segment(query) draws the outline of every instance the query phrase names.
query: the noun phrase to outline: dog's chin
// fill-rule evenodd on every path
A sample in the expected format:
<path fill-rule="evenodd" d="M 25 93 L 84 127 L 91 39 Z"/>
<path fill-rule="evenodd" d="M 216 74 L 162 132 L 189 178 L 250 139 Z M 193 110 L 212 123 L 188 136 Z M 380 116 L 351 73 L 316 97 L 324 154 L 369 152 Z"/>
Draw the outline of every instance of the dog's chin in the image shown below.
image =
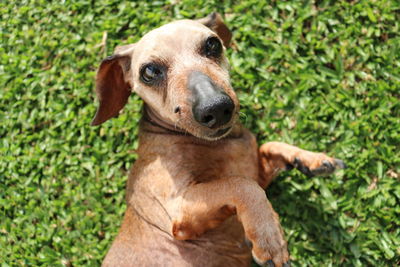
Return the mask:
<path fill-rule="evenodd" d="M 225 137 L 230 133 L 233 127 L 231 126 L 227 126 L 227 127 L 216 130 L 210 133 L 211 132 L 205 133 L 203 132 L 194 134 L 194 136 L 199 137 L 197 138 L 203 139 L 209 141 L 216 141 Z"/>
<path fill-rule="evenodd" d="M 203 126 L 193 120 L 189 119 L 185 120 L 186 124 L 176 124 L 188 134 L 189 134 L 200 139 L 208 141 L 216 141 L 224 138 L 228 136 L 232 131 L 232 130 L 236 124 L 237 119 L 236 115 L 235 117 L 231 119 L 231 121 L 220 127 L 216 129 L 211 129 Z"/>

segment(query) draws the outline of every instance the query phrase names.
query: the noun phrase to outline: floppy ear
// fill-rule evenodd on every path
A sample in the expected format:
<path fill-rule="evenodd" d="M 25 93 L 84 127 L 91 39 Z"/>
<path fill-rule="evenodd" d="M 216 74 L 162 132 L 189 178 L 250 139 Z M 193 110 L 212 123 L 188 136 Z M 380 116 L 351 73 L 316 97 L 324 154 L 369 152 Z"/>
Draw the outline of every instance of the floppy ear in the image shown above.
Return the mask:
<path fill-rule="evenodd" d="M 101 64 L 97 73 L 96 82 L 96 91 L 100 104 L 95 116 L 90 125 L 98 125 L 115 116 L 116 116 L 126 103 L 131 93 L 131 85 L 129 82 L 131 79 L 131 57 L 134 45 L 116 47 L 115 54 L 104 59 Z"/>
<path fill-rule="evenodd" d="M 219 13 L 215 12 L 214 12 L 204 18 L 196 20 L 209 28 L 216 33 L 223 42 L 223 43 L 225 47 L 229 47 L 231 39 L 232 39 L 232 33 L 224 23 L 222 17 Z"/>

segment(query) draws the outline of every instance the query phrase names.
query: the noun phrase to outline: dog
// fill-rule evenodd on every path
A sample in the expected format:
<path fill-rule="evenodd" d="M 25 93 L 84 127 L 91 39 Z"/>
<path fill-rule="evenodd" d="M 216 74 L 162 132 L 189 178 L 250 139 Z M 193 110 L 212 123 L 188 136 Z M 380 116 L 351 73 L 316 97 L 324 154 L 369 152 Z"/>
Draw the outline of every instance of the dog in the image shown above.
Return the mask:
<path fill-rule="evenodd" d="M 138 157 L 129 174 L 126 192 L 127 209 L 119 232 L 101 266 L 250 266 L 252 257 L 258 264 L 270 266 L 290 266 L 290 258 L 278 216 L 267 199 L 265 189 L 280 171 L 296 168 L 307 175 L 331 174 L 335 169 L 345 168 L 343 161 L 318 153 L 307 151 L 281 142 L 271 142 L 258 146 L 254 135 L 238 122 L 239 101 L 230 83 L 227 60 L 223 52 L 230 45 L 232 34 L 217 12 L 197 20 L 178 20 L 146 33 L 137 43 L 116 47 L 114 55 L 103 60 L 97 72 L 96 85 L 99 107 L 91 125 L 98 125 L 118 115 L 127 102 L 132 91 L 144 100 L 143 115 L 140 123 Z"/>

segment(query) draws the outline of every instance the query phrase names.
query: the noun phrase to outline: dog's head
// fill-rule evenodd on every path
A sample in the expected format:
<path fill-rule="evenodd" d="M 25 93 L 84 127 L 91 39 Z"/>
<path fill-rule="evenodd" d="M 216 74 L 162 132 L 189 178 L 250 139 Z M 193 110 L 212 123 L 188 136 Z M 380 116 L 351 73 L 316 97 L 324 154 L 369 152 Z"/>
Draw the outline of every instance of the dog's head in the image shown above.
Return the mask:
<path fill-rule="evenodd" d="M 126 103 L 132 91 L 136 92 L 144 101 L 154 115 L 168 125 L 179 128 L 197 137 L 209 140 L 215 140 L 226 136 L 229 132 L 237 118 L 239 107 L 238 99 L 230 84 L 227 61 L 224 55 L 225 48 L 229 45 L 232 35 L 223 22 L 219 14 L 214 13 L 200 20 L 182 20 L 173 22 L 156 29 L 148 33 L 137 43 L 116 48 L 114 55 L 103 60 L 97 74 L 96 88 L 100 103 L 99 108 L 91 125 L 98 125 L 118 114 Z"/>

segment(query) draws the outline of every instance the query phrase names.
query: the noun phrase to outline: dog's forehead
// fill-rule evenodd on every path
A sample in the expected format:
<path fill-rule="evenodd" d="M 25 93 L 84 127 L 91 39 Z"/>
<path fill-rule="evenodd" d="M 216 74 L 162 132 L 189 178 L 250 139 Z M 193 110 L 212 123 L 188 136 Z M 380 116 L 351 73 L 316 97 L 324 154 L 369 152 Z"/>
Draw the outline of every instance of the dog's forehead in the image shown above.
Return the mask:
<path fill-rule="evenodd" d="M 191 20 L 179 20 L 162 26 L 149 32 L 141 38 L 137 45 L 137 51 L 140 51 L 137 60 L 147 55 L 158 56 L 166 58 L 176 53 L 180 53 L 183 51 L 193 50 L 193 48 L 197 47 L 200 41 L 213 34 L 213 33 L 209 28 L 198 22 Z"/>
<path fill-rule="evenodd" d="M 196 37 L 196 35 L 202 35 L 210 33 L 211 31 L 209 28 L 198 22 L 193 20 L 179 20 L 167 24 L 153 30 L 148 33 L 140 40 L 144 42 L 157 40 L 158 41 L 162 41 L 164 40 L 171 41 L 171 39 L 178 41 L 178 42 L 192 37 Z"/>

